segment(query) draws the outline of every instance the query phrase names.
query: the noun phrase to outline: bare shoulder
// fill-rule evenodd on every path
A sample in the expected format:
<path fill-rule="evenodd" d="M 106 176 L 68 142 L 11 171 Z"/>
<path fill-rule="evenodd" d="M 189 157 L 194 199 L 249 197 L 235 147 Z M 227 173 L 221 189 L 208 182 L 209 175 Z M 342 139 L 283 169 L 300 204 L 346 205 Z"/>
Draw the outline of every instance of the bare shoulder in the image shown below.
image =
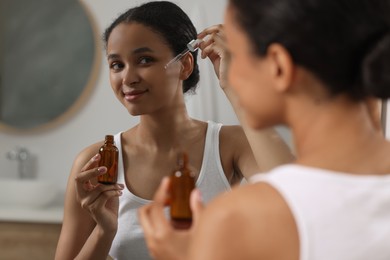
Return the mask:
<path fill-rule="evenodd" d="M 222 160 L 224 167 L 225 173 L 229 173 L 227 168 L 226 163 L 232 165 L 234 172 L 234 179 L 228 178 L 231 180 L 235 180 L 232 184 L 239 182 L 243 177 L 248 179 L 251 176 L 259 171 L 259 165 L 256 161 L 255 155 L 250 144 L 246 135 L 242 127 L 238 125 L 231 125 L 229 126 L 222 126 L 220 133 L 220 144 L 219 144 L 221 160 Z"/>
<path fill-rule="evenodd" d="M 247 151 L 249 151 L 250 147 L 247 139 L 242 127 L 238 125 L 228 125 L 226 126 L 222 126 L 221 128 L 219 137 L 220 141 L 220 151 L 222 151 L 222 156 L 225 152 L 226 153 L 230 154 L 230 156 L 235 156 L 233 155 L 239 156 Z"/>
<path fill-rule="evenodd" d="M 78 203 L 74 203 L 76 202 L 76 196 L 74 182 L 75 177 L 81 172 L 83 168 L 87 163 L 89 161 L 98 153 L 99 149 L 103 143 L 103 139 L 102 141 L 91 145 L 83 149 L 75 158 L 69 175 L 67 188 L 66 201 L 70 201 L 73 202 L 68 205 L 73 205 L 73 206 L 77 205 L 77 209 L 79 207 Z M 65 206 L 68 206 L 67 202 Z"/>
<path fill-rule="evenodd" d="M 235 188 L 230 192 L 218 197 L 210 203 L 202 213 L 199 223 L 195 228 L 194 250 L 191 249 L 191 259 L 262 259 L 263 256 L 267 259 L 299 259 L 299 245 L 298 234 L 293 216 L 288 206 L 278 191 L 268 184 L 264 183 L 258 183 Z M 196 248 L 207 247 L 201 252 L 195 252 Z"/>
<path fill-rule="evenodd" d="M 85 148 L 78 154 L 74 160 L 68 179 L 68 182 L 66 191 L 65 204 L 65 208 L 68 208 L 69 213 L 70 212 L 69 208 L 72 208 L 81 209 L 79 203 L 77 202 L 76 195 L 75 184 L 74 186 L 75 177 L 81 172 L 83 168 L 92 157 L 97 154 L 100 147 L 103 143 L 103 141 L 96 143 L 89 146 Z M 67 215 L 66 213 L 65 216 Z"/>
<path fill-rule="evenodd" d="M 74 170 L 78 171 L 94 156 L 98 153 L 100 147 L 103 145 L 104 141 L 102 139 L 102 141 L 92 144 L 85 148 L 81 151 L 77 155 L 74 160 L 74 162 L 72 168 L 72 172 L 74 172 Z"/>
<path fill-rule="evenodd" d="M 220 139 L 228 143 L 231 142 L 235 142 L 241 140 L 246 140 L 246 137 L 242 127 L 238 125 L 225 125 L 221 127 L 220 134 Z"/>

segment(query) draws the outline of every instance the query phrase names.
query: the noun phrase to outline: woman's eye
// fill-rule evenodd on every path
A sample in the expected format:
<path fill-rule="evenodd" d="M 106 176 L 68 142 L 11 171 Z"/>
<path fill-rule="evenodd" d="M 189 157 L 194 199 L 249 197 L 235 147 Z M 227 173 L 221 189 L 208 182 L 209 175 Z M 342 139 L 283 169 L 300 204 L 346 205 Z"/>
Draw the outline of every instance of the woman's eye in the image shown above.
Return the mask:
<path fill-rule="evenodd" d="M 154 61 L 154 59 L 150 57 L 141 57 L 139 60 L 139 64 L 148 64 Z"/>
<path fill-rule="evenodd" d="M 121 63 L 117 62 L 112 62 L 110 65 L 110 69 L 117 70 L 119 70 L 124 67 L 123 66 Z"/>

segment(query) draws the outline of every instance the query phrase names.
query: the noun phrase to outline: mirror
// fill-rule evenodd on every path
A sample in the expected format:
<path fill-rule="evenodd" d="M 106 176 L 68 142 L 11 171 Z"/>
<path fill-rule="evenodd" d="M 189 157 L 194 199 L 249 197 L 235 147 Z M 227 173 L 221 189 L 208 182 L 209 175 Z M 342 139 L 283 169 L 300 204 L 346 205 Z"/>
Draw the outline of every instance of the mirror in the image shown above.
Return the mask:
<path fill-rule="evenodd" d="M 77 0 L 33 0 L 1 0 L 0 5 L 0 130 L 23 131 L 42 130 L 59 124 L 76 112 L 86 100 L 97 77 L 100 54 L 99 36 L 90 15 L 84 5 Z"/>

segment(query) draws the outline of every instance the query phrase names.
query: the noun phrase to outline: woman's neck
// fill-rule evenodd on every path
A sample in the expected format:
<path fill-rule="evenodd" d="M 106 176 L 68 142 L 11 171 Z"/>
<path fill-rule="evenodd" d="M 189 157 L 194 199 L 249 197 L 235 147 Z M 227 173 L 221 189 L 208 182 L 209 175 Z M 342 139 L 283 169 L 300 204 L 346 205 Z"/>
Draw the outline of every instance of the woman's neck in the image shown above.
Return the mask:
<path fill-rule="evenodd" d="M 180 146 L 181 140 L 186 138 L 190 131 L 189 131 L 194 125 L 194 120 L 189 117 L 185 105 L 183 105 L 168 110 L 160 111 L 150 114 L 140 116 L 140 122 L 134 130 L 136 138 L 141 141 L 143 145 L 148 145 L 162 148 L 166 147 L 168 149 L 173 147 Z"/>
<path fill-rule="evenodd" d="M 341 96 L 326 101 L 314 103 L 303 101 L 296 102 L 295 108 L 289 108 L 289 111 L 294 111 L 289 116 L 290 125 L 293 133 L 298 161 L 296 162 L 312 166 L 326 168 L 334 170 L 356 172 L 365 171 L 364 162 L 367 162 L 367 156 L 376 154 L 382 149 L 384 142 L 384 138 L 382 134 L 374 125 L 366 103 L 362 102 L 354 102 L 345 97 Z"/>

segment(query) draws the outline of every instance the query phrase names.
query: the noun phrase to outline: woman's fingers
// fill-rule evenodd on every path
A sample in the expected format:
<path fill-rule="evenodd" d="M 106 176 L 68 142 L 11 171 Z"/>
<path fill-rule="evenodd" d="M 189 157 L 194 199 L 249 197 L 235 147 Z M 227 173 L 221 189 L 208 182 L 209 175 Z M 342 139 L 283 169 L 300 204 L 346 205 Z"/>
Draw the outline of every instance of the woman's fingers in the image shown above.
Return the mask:
<path fill-rule="evenodd" d="M 162 181 L 151 203 L 138 209 L 138 216 L 144 232 L 147 245 L 151 256 L 157 259 L 186 259 L 188 248 L 188 244 L 190 240 L 190 234 L 189 230 L 175 230 L 166 215 L 165 207 L 169 198 L 169 187 L 170 183 L 168 177 L 165 177 Z M 200 207 L 198 200 L 200 198 L 195 195 L 194 200 L 198 204 L 194 204 L 194 209 L 195 207 L 199 213 Z"/>
<path fill-rule="evenodd" d="M 107 185 L 97 184 L 93 189 L 89 191 L 84 193 L 84 196 L 80 197 L 80 201 L 82 208 L 89 209 L 91 205 L 92 205 L 97 201 L 101 201 L 102 204 L 106 204 L 105 203 L 109 198 L 121 195 L 124 187 L 124 185 L 120 184 L 111 185 Z"/>
<path fill-rule="evenodd" d="M 223 43 L 223 46 L 226 46 L 226 39 L 223 27 L 222 25 L 216 25 L 207 28 L 201 32 L 198 36 L 199 39 L 203 39 L 204 40 L 200 43 L 199 47 L 205 47 L 210 44 L 214 42 L 219 42 Z"/>
<path fill-rule="evenodd" d="M 103 166 L 97 167 L 100 160 L 100 156 L 101 155 L 97 154 L 87 162 L 79 173 L 75 178 L 75 183 L 76 187 L 77 197 L 80 202 L 82 207 L 86 209 L 90 209 L 94 204 L 98 205 L 102 204 L 103 206 L 109 198 L 120 195 L 124 185 L 120 184 L 111 185 L 93 184 L 97 177 L 107 172 L 107 168 Z"/>
<path fill-rule="evenodd" d="M 94 186 L 91 181 L 92 180 L 93 180 L 98 176 L 105 173 L 107 170 L 107 168 L 103 166 L 98 168 L 98 164 L 100 160 L 100 156 L 101 155 L 97 154 L 87 162 L 75 178 L 76 186 L 76 188 L 79 192 L 83 189 L 87 191 L 93 190 Z"/>
<path fill-rule="evenodd" d="M 75 177 L 76 182 L 83 183 L 90 180 L 95 178 L 102 174 L 106 173 L 107 169 L 105 166 L 100 166 L 102 167 L 99 167 L 83 171 L 82 171 Z"/>
<path fill-rule="evenodd" d="M 80 191 L 81 189 L 90 190 L 94 188 L 94 187 L 91 182 L 91 180 L 96 178 L 98 176 L 105 173 L 107 170 L 107 168 L 103 166 L 98 168 L 98 164 L 100 160 L 100 156 L 101 155 L 97 154 L 87 162 L 82 168 L 75 178 L 76 185 L 76 189 Z"/>
<path fill-rule="evenodd" d="M 154 228 L 152 220 L 151 222 L 150 213 L 152 207 L 153 207 L 152 203 L 149 204 L 144 206 L 138 209 L 138 217 L 141 225 L 144 231 L 146 240 L 150 239 L 154 233 Z"/>
<path fill-rule="evenodd" d="M 208 57 L 212 63 L 214 67 L 215 72 L 220 81 L 220 84 L 223 89 L 226 84 L 225 76 L 228 64 L 230 59 L 227 51 L 226 38 L 224 32 L 223 25 L 220 24 L 218 25 L 211 26 L 205 29 L 199 34 L 198 33 L 198 38 L 203 39 L 203 42 L 200 43 L 199 47 L 201 50 L 201 58 L 204 59 Z"/>
<path fill-rule="evenodd" d="M 172 226 L 165 213 L 165 207 L 169 198 L 169 178 L 165 177 L 162 181 L 159 187 L 154 196 L 153 201 L 149 204 L 140 208 L 138 211 L 138 216 L 144 232 L 147 245 L 152 256 L 155 257 L 158 255 L 165 255 L 159 253 L 167 251 L 167 245 L 173 246 L 171 242 L 175 237 Z"/>
<path fill-rule="evenodd" d="M 164 177 L 161 182 L 153 198 L 153 201 L 161 204 L 164 206 L 166 205 L 169 200 L 169 188 L 170 182 L 169 177 Z"/>
<path fill-rule="evenodd" d="M 113 199 L 111 198 L 120 197 L 118 196 L 122 195 L 122 191 L 115 188 L 111 189 L 110 189 L 102 191 L 96 198 L 96 199 L 92 201 L 92 199 L 86 206 L 86 207 L 90 212 L 94 214 L 98 214 L 102 208 L 106 206 L 108 200 Z M 100 186 L 104 186 L 106 185 L 102 185 Z"/>
<path fill-rule="evenodd" d="M 89 160 L 84 166 L 81 170 L 82 172 L 88 170 L 89 170 L 98 166 L 98 162 L 100 161 L 100 154 L 97 154 Z"/>
<path fill-rule="evenodd" d="M 206 28 L 201 32 L 198 34 L 198 38 L 201 39 L 205 38 L 208 35 L 215 34 L 220 32 L 223 31 L 223 26 L 222 24 L 218 24 Z"/>
<path fill-rule="evenodd" d="M 112 231 L 116 231 L 118 226 L 117 217 L 118 219 L 119 197 L 122 193 L 122 191 L 115 188 L 114 189 L 108 190 L 104 189 L 104 191 L 99 193 L 95 200 L 90 199 L 93 198 L 88 196 L 85 199 L 85 203 L 83 206 L 84 209 L 87 210 L 96 223 L 105 230 L 110 232 Z M 104 184 L 100 186 L 105 186 Z"/>
<path fill-rule="evenodd" d="M 169 177 L 164 177 L 159 187 L 154 196 L 153 201 L 149 204 L 145 206 L 140 208 L 138 211 L 140 221 L 145 233 L 150 237 L 155 235 L 163 230 L 168 226 L 170 227 L 170 224 L 166 218 L 165 212 L 164 210 L 166 205 L 169 198 Z"/>
<path fill-rule="evenodd" d="M 211 52 L 216 50 L 218 54 L 220 52 L 221 52 L 226 45 L 225 43 L 224 45 L 224 40 L 221 36 L 217 34 L 213 34 L 201 43 L 200 42 L 199 47 L 202 51 L 201 56 L 202 58 L 206 58 Z"/>
<path fill-rule="evenodd" d="M 198 221 L 199 221 L 199 217 L 204 208 L 204 206 L 202 200 L 201 194 L 199 189 L 195 189 L 191 192 L 190 201 L 190 205 L 192 212 L 193 217 L 193 221 L 192 225 L 195 226 L 196 226 Z"/>

